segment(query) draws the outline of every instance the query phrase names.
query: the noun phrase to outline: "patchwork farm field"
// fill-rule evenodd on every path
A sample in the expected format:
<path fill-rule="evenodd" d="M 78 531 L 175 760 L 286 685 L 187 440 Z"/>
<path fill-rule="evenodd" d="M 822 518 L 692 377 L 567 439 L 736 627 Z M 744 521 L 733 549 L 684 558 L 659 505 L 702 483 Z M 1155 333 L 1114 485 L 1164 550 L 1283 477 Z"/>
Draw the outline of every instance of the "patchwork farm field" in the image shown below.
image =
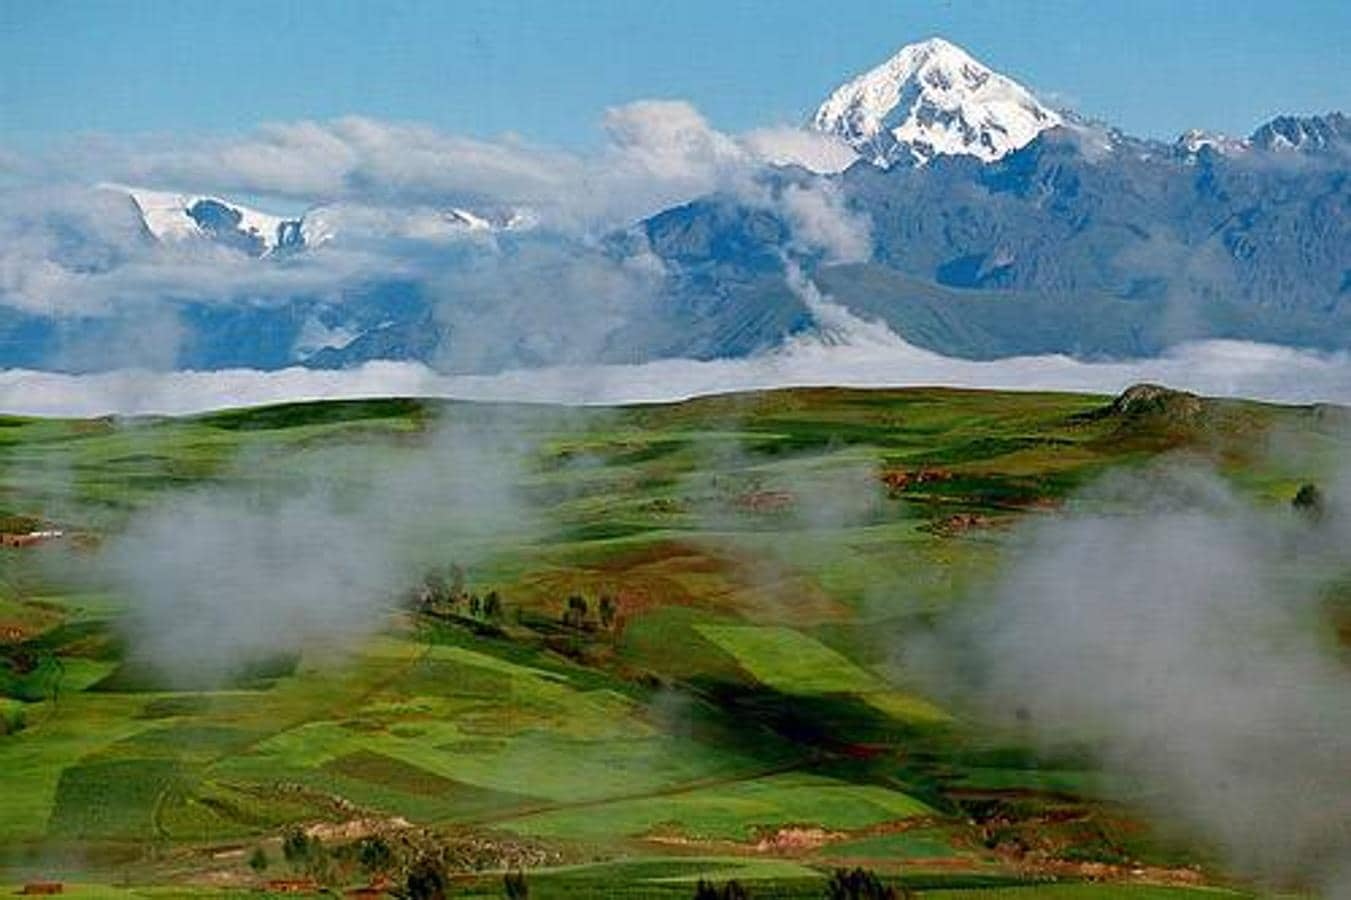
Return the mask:
<path fill-rule="evenodd" d="M 1036 898 L 1164 900 L 1253 894 L 1198 836 L 1151 826 L 1138 788 L 1099 769 L 1090 754 L 1043 751 L 1023 728 L 989 724 L 907 647 L 979 598 L 1027 522 L 1055 515 L 1105 472 L 1147 471 L 1162 460 L 1202 461 L 1254 502 L 1285 511 L 1303 484 L 1328 480 L 1348 448 L 1340 413 L 1141 392 L 1124 397 L 920 390 L 791 390 L 616 409 L 567 409 L 394 400 L 297 404 L 181 418 L 77 421 L 0 418 L 0 514 L 6 535 L 61 531 L 60 537 L 0 549 L 0 887 L 60 881 L 67 897 L 207 897 L 356 889 L 405 890 L 419 863 L 434 859 L 454 895 L 499 897 L 520 872 L 532 897 L 691 897 L 699 881 L 736 882 L 756 897 L 821 897 L 836 869 L 864 868 L 900 892 L 964 900 Z"/>

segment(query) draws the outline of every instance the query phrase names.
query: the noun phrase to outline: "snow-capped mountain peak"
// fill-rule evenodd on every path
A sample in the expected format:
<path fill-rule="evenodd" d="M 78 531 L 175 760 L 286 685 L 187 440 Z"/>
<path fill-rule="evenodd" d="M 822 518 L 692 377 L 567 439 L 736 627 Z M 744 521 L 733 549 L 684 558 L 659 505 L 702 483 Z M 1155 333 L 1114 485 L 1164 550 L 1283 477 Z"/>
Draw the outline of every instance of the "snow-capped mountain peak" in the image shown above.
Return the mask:
<path fill-rule="evenodd" d="M 474 211 L 458 207 L 428 207 L 386 208 L 344 203 L 316 206 L 291 219 L 267 213 L 216 197 L 106 184 L 101 188 L 124 194 L 132 200 L 149 235 L 164 245 L 204 239 L 260 258 L 320 246 L 338 240 L 404 240 L 435 241 L 530 230 L 538 225 L 537 217 L 528 210 L 510 208 Z"/>
<path fill-rule="evenodd" d="M 885 167 L 904 161 L 922 165 L 938 155 L 970 155 L 989 162 L 1027 144 L 1041 132 L 1062 123 L 1061 117 L 1036 99 L 1026 88 L 980 63 L 956 45 L 937 37 L 903 47 L 887 61 L 842 85 L 830 95 L 813 116 L 812 128 L 839 136 L 875 165 Z"/>
<path fill-rule="evenodd" d="M 202 195 L 198 196 L 105 184 L 108 189 L 125 191 L 138 208 L 147 229 L 158 241 L 171 242 L 201 238 L 213 239 L 254 256 L 266 256 L 286 247 L 296 247 L 302 244 L 300 219 L 288 219 L 263 212 L 212 196 Z"/>
<path fill-rule="evenodd" d="M 1246 152 L 1250 147 L 1250 142 L 1244 139 L 1234 138 L 1221 133 L 1210 132 L 1200 129 L 1190 129 L 1182 134 L 1175 143 L 1176 152 L 1187 162 L 1195 162 L 1202 152 L 1208 151 L 1223 156 L 1233 156 Z"/>

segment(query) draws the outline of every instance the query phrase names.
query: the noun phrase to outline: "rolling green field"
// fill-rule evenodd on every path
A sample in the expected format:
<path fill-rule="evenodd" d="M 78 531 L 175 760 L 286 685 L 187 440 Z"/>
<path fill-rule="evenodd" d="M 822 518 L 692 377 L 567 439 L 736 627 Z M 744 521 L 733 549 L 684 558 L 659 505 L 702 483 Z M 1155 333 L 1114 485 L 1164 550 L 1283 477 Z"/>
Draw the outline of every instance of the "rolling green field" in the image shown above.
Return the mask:
<path fill-rule="evenodd" d="M 699 878 L 742 881 L 754 896 L 819 897 L 834 868 L 861 866 L 926 897 L 1179 900 L 1249 893 L 1206 847 L 1181 834 L 1158 834 L 1132 803 L 1130 785 L 1108 785 L 1090 759 L 1043 757 L 1020 731 L 992 731 L 907 664 L 897 644 L 981 594 L 1025 520 L 1053 514 L 1102 474 L 1174 458 L 1205 462 L 1257 503 L 1287 505 L 1302 483 L 1328 478 L 1348 446 L 1334 410 L 1171 398 L 1132 407 L 1098 396 L 919 389 L 782 391 L 615 409 L 560 409 L 396 400 L 299 404 L 172 419 L 58 421 L 0 417 L 0 517 L 62 528 L 58 542 L 0 549 L 0 884 L 65 880 L 67 897 L 251 896 L 281 878 L 340 889 L 402 874 L 411 859 L 435 852 L 464 896 L 501 896 L 503 871 L 525 871 L 532 896 L 689 897 Z M 145 629 L 169 628 L 172 605 L 147 622 L 135 592 L 102 561 L 153 514 L 188 496 L 274 504 L 318 490 L 324 497 L 317 558 L 345 564 L 360 547 L 396 575 L 358 627 L 320 634 L 259 597 L 239 598 L 239 615 L 272 616 L 277 645 L 199 683 L 144 648 Z M 320 848 L 287 861 L 282 841 L 305 828 Z M 359 848 L 378 837 L 394 861 L 363 863 Z M 483 432 L 494 435 L 488 451 L 466 449 Z"/>

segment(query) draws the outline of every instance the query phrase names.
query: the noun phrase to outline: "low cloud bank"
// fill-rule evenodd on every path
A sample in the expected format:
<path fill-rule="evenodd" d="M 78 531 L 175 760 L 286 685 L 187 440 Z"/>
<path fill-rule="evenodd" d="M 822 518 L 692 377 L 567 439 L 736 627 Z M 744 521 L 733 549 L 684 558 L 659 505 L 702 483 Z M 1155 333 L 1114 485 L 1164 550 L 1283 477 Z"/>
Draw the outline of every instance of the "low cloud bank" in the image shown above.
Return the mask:
<path fill-rule="evenodd" d="M 417 396 L 584 405 L 674 401 L 712 393 L 801 386 L 885 387 L 931 385 L 978 388 L 1115 393 L 1135 382 L 1150 381 L 1205 394 L 1294 403 L 1351 403 L 1351 355 L 1307 352 L 1279 346 L 1227 341 L 1209 341 L 1182 345 L 1161 357 L 1117 362 L 1086 362 L 1059 355 L 975 361 L 947 357 L 911 346 L 878 327 L 869 332 L 853 328 L 849 345 L 802 341 L 778 352 L 745 359 L 702 361 L 672 359 L 632 365 L 572 366 L 509 371 L 491 375 L 443 375 L 417 363 L 375 362 L 348 370 L 324 371 L 294 368 L 271 372 L 248 370 L 154 372 L 131 370 L 82 375 L 23 370 L 0 371 L 0 411 L 13 414 L 75 416 L 114 414 L 179 414 L 287 401 L 390 396 Z"/>
<path fill-rule="evenodd" d="M 988 592 L 944 622 L 934 635 L 905 642 L 905 659 L 978 716 L 1027 733 L 1049 747 L 1087 745 L 1132 788 L 1128 799 L 1155 811 L 1161 822 L 1183 826 L 1227 853 L 1234 868 L 1258 877 L 1315 884 L 1340 897 L 1351 887 L 1351 709 L 1346 702 L 1351 676 L 1321 629 L 1320 605 L 1345 573 L 1344 549 L 1351 530 L 1345 490 L 1335 490 L 1323 515 L 1253 506 L 1212 472 L 1160 465 L 1145 473 L 1113 473 L 1071 504 L 1068 512 L 1028 523 L 1009 548 L 1004 572 Z"/>

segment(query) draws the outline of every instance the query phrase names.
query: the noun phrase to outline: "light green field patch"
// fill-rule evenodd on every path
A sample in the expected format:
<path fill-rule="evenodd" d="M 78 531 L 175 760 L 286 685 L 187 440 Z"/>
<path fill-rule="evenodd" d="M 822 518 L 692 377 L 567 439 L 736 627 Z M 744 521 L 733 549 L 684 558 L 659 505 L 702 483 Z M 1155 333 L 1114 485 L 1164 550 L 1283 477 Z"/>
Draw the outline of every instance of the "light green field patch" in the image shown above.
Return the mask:
<path fill-rule="evenodd" d="M 920 859 L 937 859 L 972 856 L 971 851 L 955 847 L 943 831 L 935 829 L 920 829 L 916 830 L 873 835 L 854 840 L 830 845 L 822 852 L 831 859 L 863 862 Z"/>
<path fill-rule="evenodd" d="M 896 720 L 919 725 L 947 723 L 952 721 L 952 716 L 937 706 L 922 698 L 898 691 L 882 691 L 863 694 L 863 699 L 870 705 Z"/>
<path fill-rule="evenodd" d="M 274 760 L 283 765 L 297 767 L 317 767 L 361 746 L 358 736 L 334 722 L 312 722 L 274 735 L 259 743 L 251 756 Z"/>
<path fill-rule="evenodd" d="M 430 658 L 449 660 L 498 672 L 515 677 L 530 677 L 563 684 L 568 683 L 568 679 L 563 675 L 548 670 L 520 665 L 488 654 L 476 652 L 465 648 L 451 645 L 438 644 L 428 648 L 427 654 Z"/>
<path fill-rule="evenodd" d="M 63 659 L 63 669 L 59 687 L 63 693 L 83 691 L 100 682 L 119 667 L 116 662 L 74 657 Z"/>
<path fill-rule="evenodd" d="M 676 893 L 651 893 L 655 887 L 661 885 L 682 886 L 702 879 L 720 881 L 735 879 L 742 882 L 805 881 L 816 882 L 826 877 L 814 869 L 786 860 L 706 856 L 658 857 L 654 856 L 532 870 L 530 876 L 533 897 L 537 886 L 541 896 L 593 897 L 606 896 L 688 896 L 688 888 Z M 614 889 L 622 885 L 632 885 L 636 889 L 629 891 Z"/>
<path fill-rule="evenodd" d="M 663 796 L 621 801 L 598 808 L 549 812 L 514 820 L 505 826 L 520 833 L 549 837 L 581 837 L 599 840 L 616 836 L 633 837 L 669 830 L 696 839 L 748 840 L 757 829 L 799 825 L 851 830 L 933 813 L 927 805 L 905 794 L 875 785 L 858 785 L 814 775 L 786 774 Z"/>
<path fill-rule="evenodd" d="M 468 735 L 456 742 L 443 733 L 404 739 L 389 735 L 372 735 L 361 741 L 367 749 L 424 769 L 442 777 L 501 792 L 524 793 L 559 802 L 583 802 L 659 790 L 674 784 L 746 771 L 754 762 L 683 738 L 579 740 L 548 731 L 525 731 L 512 736 L 486 742 Z"/>
<path fill-rule="evenodd" d="M 878 692 L 885 687 L 877 678 L 840 654 L 800 631 L 782 626 L 738 626 L 702 624 L 695 626 L 698 632 L 736 657 L 739 663 L 765 685 L 790 694 L 864 693 Z"/>

